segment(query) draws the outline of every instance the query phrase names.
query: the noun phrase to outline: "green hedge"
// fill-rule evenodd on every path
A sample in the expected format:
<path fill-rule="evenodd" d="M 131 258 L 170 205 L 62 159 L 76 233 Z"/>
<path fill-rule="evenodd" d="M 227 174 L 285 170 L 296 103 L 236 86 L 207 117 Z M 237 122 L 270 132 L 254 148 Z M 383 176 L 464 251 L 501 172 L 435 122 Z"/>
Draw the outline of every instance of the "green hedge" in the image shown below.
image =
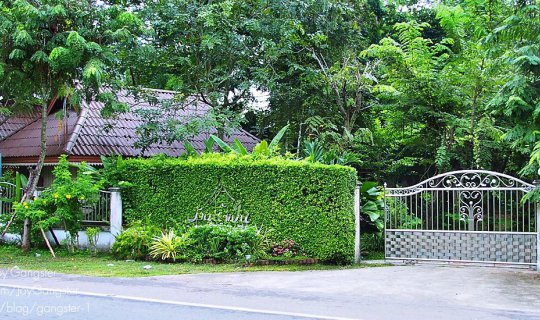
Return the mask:
<path fill-rule="evenodd" d="M 298 243 L 310 256 L 326 261 L 351 261 L 354 254 L 354 212 L 353 197 L 357 174 L 353 168 L 335 165 L 326 165 L 278 158 L 256 159 L 250 156 L 238 156 L 231 154 L 210 154 L 186 160 L 160 157 L 148 159 L 128 159 L 117 169 L 118 179 L 130 182 L 122 192 L 124 207 L 124 217 L 126 224 L 138 220 L 149 221 L 163 227 L 187 227 L 197 211 L 201 214 L 211 215 L 217 223 L 223 222 L 225 213 L 234 217 L 239 213 L 243 215 L 249 214 L 249 224 L 268 230 L 272 241 L 291 239 Z"/>

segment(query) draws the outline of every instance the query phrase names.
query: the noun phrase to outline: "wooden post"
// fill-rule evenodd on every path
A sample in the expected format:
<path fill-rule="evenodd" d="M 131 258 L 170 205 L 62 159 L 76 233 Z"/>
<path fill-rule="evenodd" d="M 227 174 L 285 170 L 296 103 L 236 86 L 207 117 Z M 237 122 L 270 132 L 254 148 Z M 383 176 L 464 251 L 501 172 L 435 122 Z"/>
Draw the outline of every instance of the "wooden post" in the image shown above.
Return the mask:
<path fill-rule="evenodd" d="M 361 216 L 360 217 L 361 211 L 361 183 L 359 182 L 356 187 L 354 193 L 354 202 L 355 224 L 355 254 L 354 263 L 361 263 L 361 232 L 360 228 Z"/>
<path fill-rule="evenodd" d="M 56 258 L 54 250 L 53 250 L 43 228 L 41 227 L 40 226 L 40 230 L 43 238 L 53 258 Z"/>

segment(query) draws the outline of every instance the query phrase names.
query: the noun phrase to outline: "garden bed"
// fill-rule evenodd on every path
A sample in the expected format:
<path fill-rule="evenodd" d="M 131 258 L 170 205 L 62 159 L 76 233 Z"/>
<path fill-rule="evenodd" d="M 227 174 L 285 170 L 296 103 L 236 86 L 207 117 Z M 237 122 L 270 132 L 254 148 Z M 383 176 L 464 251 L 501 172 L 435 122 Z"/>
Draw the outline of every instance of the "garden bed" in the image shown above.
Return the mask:
<path fill-rule="evenodd" d="M 244 265 L 240 263 L 205 264 L 181 263 L 163 263 L 143 261 L 117 260 L 109 254 L 99 253 L 94 257 L 87 251 L 80 251 L 74 254 L 70 254 L 64 250 L 57 250 L 57 258 L 52 258 L 46 249 L 34 249 L 28 252 L 23 252 L 17 247 L 9 245 L 0 245 L 0 273 L 15 274 L 20 270 L 42 270 L 53 273 L 62 273 L 104 277 L 146 277 L 151 276 L 199 273 L 234 272 L 279 271 L 335 270 L 380 266 L 385 264 L 367 265 L 352 265 L 340 266 L 324 264 L 301 264 Z"/>

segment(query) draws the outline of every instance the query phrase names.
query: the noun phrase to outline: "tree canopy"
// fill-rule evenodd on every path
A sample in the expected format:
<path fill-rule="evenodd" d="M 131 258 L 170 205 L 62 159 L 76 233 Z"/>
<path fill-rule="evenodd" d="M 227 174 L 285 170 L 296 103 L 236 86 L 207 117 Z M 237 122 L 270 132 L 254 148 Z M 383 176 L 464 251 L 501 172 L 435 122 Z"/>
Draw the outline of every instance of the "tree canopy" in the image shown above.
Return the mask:
<path fill-rule="evenodd" d="M 0 26 L 1 41 L 0 80 L 2 112 L 11 112 L 73 92 L 73 99 L 93 97 L 108 102 L 107 115 L 125 111 L 125 106 L 115 102 L 114 91 L 98 92 L 99 87 L 127 88 L 140 94 L 143 87 L 176 90 L 178 99 L 147 114 L 140 114 L 148 123 L 139 129 L 141 149 L 154 142 L 186 141 L 198 131 L 216 127 L 220 136 L 232 128 L 242 126 L 261 138 L 271 137 L 289 123 L 282 150 L 302 156 L 321 148 L 337 156 L 350 155 L 362 177 L 397 184 L 404 184 L 435 173 L 455 169 L 480 168 L 533 177 L 540 164 L 539 124 L 540 106 L 540 3 L 536 0 L 504 1 L 500 0 L 436 1 L 321 0 L 279 1 L 240 0 L 198 1 L 194 0 L 85 2 L 61 0 L 47 1 L 1 1 Z M 212 107 L 208 116 L 181 123 L 168 116 L 187 104 L 189 99 L 196 99 Z"/>
<path fill-rule="evenodd" d="M 133 36 L 135 16 L 117 6 L 105 3 L 97 4 L 90 2 L 67 0 L 45 0 L 41 1 L 9 0 L 0 2 L 0 104 L 5 115 L 24 112 L 37 112 L 41 113 L 40 154 L 37 165 L 30 173 L 26 194 L 33 194 L 38 182 L 47 152 L 46 137 L 47 120 L 50 106 L 54 103 L 55 99 L 64 98 L 65 104 L 70 100 L 72 106 L 77 107 L 82 99 L 96 99 L 105 102 L 109 108 L 117 109 L 121 104 L 115 99 L 113 90 L 102 90 L 108 85 L 112 89 L 118 65 L 118 56 L 123 44 Z M 30 222 L 27 218 L 23 238 L 23 248 L 28 248 Z"/>

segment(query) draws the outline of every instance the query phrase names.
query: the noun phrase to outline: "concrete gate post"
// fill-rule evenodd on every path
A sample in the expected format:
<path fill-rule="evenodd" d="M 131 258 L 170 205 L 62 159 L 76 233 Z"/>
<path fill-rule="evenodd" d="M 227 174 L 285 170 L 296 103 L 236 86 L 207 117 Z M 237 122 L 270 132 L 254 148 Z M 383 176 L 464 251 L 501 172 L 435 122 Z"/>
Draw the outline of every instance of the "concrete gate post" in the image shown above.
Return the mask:
<path fill-rule="evenodd" d="M 540 203 L 536 202 L 536 230 L 537 234 L 536 245 L 537 249 L 536 258 L 536 269 L 539 273 L 540 271 Z M 537 190 L 540 189 L 540 179 L 536 179 L 533 183 L 536 187 Z M 540 175 L 540 171 L 539 169 L 539 173 Z"/>
<path fill-rule="evenodd" d="M 358 182 L 354 192 L 354 202 L 355 224 L 355 254 L 354 263 L 361 263 L 361 239 L 360 241 L 361 233 L 360 227 L 361 215 L 360 217 L 361 211 L 361 182 Z"/>
<path fill-rule="evenodd" d="M 120 188 L 110 188 L 110 211 L 111 209 L 110 216 L 110 230 L 111 234 L 115 237 L 121 233 L 122 229 L 122 202 Z"/>

